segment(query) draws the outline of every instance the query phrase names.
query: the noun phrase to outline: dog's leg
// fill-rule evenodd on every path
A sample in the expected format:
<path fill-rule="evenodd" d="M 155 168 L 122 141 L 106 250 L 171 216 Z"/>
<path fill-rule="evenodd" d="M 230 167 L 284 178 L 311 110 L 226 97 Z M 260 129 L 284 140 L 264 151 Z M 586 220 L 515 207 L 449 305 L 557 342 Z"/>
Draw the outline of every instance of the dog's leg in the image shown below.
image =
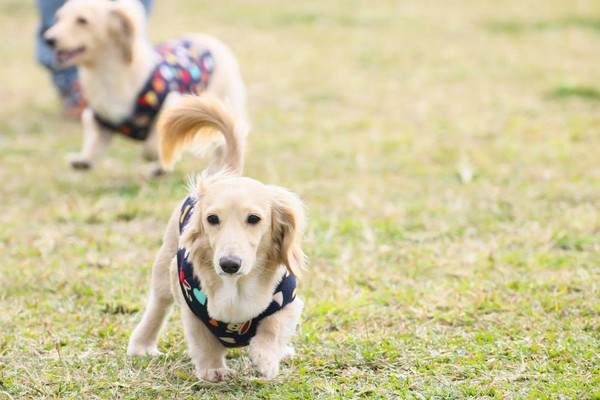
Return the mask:
<path fill-rule="evenodd" d="M 159 138 L 159 134 L 156 124 L 151 129 L 149 136 L 144 143 L 143 152 L 143 157 L 148 161 L 154 161 L 150 170 L 150 176 L 157 177 L 172 172 L 170 168 L 165 167 L 159 159 L 160 150 L 159 149 L 160 143 Z M 164 101 L 162 108 L 163 110 L 173 106 L 179 102 L 182 97 L 181 93 L 175 92 L 169 93 Z M 160 114 L 156 118 L 157 122 L 160 118 Z"/>
<path fill-rule="evenodd" d="M 264 319 L 258 327 L 256 335 L 250 342 L 250 358 L 256 370 L 264 377 L 268 379 L 274 378 L 278 374 L 280 360 L 286 357 L 293 357 L 294 351 L 289 344 L 299 320 L 303 307 L 303 302 L 299 297 L 292 302 L 274 314 Z"/>
<path fill-rule="evenodd" d="M 149 177 L 158 177 L 163 175 L 169 172 L 162 164 L 159 160 L 159 152 L 158 133 L 156 127 L 157 126 L 153 126 L 150 131 L 148 138 L 144 141 L 143 146 L 142 155 L 145 160 L 153 162 L 150 169 Z"/>
<path fill-rule="evenodd" d="M 104 152 L 108 146 L 112 138 L 112 134 L 98 125 L 93 116 L 93 112 L 90 108 L 86 108 L 83 112 L 81 118 L 83 126 L 83 147 L 80 153 L 71 156 L 70 161 L 71 166 L 76 169 L 87 169 L 91 168 Z"/>
<path fill-rule="evenodd" d="M 226 349 L 208 329 L 201 320 L 196 317 L 182 298 L 182 304 L 181 311 L 185 334 L 188 345 L 188 352 L 196 368 L 196 374 L 199 379 L 211 382 L 218 382 L 235 376 L 235 371 L 227 367 L 225 363 L 225 359 Z"/>
<path fill-rule="evenodd" d="M 157 161 L 159 157 L 158 150 L 158 136 L 156 128 L 152 127 L 150 130 L 149 134 L 143 144 L 142 155 L 143 159 L 150 162 Z"/>
<path fill-rule="evenodd" d="M 177 207 L 172 215 L 167 227 L 162 246 L 155 260 L 152 273 L 151 284 L 151 292 L 149 298 L 148 304 L 141 321 L 134 330 L 130 338 L 127 353 L 129 356 L 150 354 L 154 355 L 159 354 L 157 347 L 157 341 L 160 330 L 165 320 L 168 315 L 174 300 L 171 290 L 170 277 L 172 269 L 175 268 L 174 274 L 177 275 L 175 257 L 178 244 L 178 224 L 179 210 Z"/>
<path fill-rule="evenodd" d="M 153 355 L 159 355 L 160 353 L 157 348 L 158 335 L 171 309 L 173 303 L 173 299 L 170 288 L 168 284 L 168 276 L 159 277 L 158 274 L 153 274 L 152 281 L 152 287 L 147 306 L 142 319 L 131 335 L 128 347 L 127 354 L 131 356 L 144 355 L 148 354 Z M 155 269 L 165 269 L 168 273 L 168 267 L 155 264 Z"/>

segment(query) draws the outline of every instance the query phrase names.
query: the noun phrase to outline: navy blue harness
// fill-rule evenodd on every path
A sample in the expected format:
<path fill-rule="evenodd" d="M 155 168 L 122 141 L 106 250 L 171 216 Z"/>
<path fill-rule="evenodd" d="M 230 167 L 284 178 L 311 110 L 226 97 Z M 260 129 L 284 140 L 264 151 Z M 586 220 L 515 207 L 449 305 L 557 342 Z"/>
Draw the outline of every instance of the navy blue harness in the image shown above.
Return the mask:
<path fill-rule="evenodd" d="M 200 319 L 225 347 L 242 347 L 248 345 L 251 338 L 255 336 L 257 328 L 261 320 L 280 310 L 288 304 L 294 301 L 296 293 L 296 279 L 286 271 L 285 275 L 274 291 L 272 302 L 263 312 L 256 317 L 241 324 L 229 323 L 218 321 L 210 317 L 207 307 L 208 300 L 206 295 L 202 290 L 201 283 L 193 273 L 193 264 L 187 259 L 188 251 L 184 248 L 180 247 L 177 252 L 177 262 L 180 286 L 186 302 L 194 314 Z M 188 197 L 182 206 L 179 223 L 180 235 L 189 221 L 195 203 L 193 199 Z"/>
<path fill-rule="evenodd" d="M 137 140 L 145 140 L 148 136 L 150 129 L 164 102 L 170 92 L 189 93 L 198 94 L 207 88 L 213 71 L 215 62 L 211 53 L 190 40 L 184 39 L 178 39 L 159 45 L 155 49 L 159 57 L 159 61 L 145 85 L 137 96 L 133 112 L 129 117 L 122 121 L 115 123 L 94 112 L 94 118 L 101 126 L 107 129 Z"/>

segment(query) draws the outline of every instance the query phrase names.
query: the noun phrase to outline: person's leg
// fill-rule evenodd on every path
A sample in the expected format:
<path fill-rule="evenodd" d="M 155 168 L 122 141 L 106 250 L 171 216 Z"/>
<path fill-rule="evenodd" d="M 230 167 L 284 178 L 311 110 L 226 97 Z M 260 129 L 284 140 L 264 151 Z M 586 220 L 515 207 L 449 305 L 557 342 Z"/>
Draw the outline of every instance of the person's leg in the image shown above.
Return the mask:
<path fill-rule="evenodd" d="M 140 0 L 143 4 L 146 10 L 146 14 L 149 15 L 152 7 L 153 1 L 154 0 Z"/>
<path fill-rule="evenodd" d="M 40 18 L 40 25 L 37 33 L 36 44 L 36 53 L 37 61 L 46 68 L 50 72 L 52 81 L 62 100 L 63 104 L 63 114 L 68 117 L 78 119 L 85 105 L 85 102 L 79 88 L 78 81 L 77 68 L 73 66 L 65 68 L 57 68 L 54 62 L 54 52 L 46 43 L 43 37 L 44 33 L 54 24 L 56 11 L 64 4 L 65 0 L 37 0 L 38 10 Z"/>
<path fill-rule="evenodd" d="M 53 76 L 53 82 L 61 95 L 68 94 L 74 84 L 77 80 L 77 72 L 76 67 L 70 67 L 63 69 L 57 68 L 54 64 L 54 52 L 45 42 L 43 36 L 46 31 L 54 24 L 56 11 L 64 4 L 65 0 L 37 0 L 40 17 L 40 26 L 37 33 L 36 54 L 38 62 L 49 70 Z"/>

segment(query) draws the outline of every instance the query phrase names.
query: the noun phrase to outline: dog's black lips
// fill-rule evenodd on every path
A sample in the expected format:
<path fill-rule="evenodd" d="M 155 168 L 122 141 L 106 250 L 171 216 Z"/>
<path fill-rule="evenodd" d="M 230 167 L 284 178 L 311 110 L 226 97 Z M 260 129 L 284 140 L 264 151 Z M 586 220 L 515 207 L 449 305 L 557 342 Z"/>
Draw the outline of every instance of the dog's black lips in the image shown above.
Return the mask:
<path fill-rule="evenodd" d="M 63 64 L 69 60 L 77 55 L 82 53 L 85 51 L 85 47 L 82 46 L 74 50 L 57 50 L 55 53 L 55 57 L 58 64 Z"/>

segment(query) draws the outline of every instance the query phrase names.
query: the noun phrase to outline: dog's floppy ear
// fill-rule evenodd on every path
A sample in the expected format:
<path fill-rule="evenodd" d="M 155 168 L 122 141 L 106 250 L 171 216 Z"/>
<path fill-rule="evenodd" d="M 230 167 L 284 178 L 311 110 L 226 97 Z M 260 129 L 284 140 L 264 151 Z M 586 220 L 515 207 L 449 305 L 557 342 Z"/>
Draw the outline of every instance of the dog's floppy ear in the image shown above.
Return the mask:
<path fill-rule="evenodd" d="M 234 173 L 231 173 L 226 170 L 220 171 L 216 174 L 211 174 L 205 170 L 200 174 L 190 179 L 188 183 L 188 189 L 189 195 L 194 201 L 193 214 L 186 227 L 181 239 L 183 243 L 190 247 L 192 243 L 199 239 L 204 233 L 204 227 L 202 219 L 198 216 L 202 214 L 202 200 L 210 186 L 219 180 L 236 176 Z M 180 222 L 182 222 L 184 217 L 185 210 L 184 208 Z"/>
<path fill-rule="evenodd" d="M 188 213 L 192 212 L 193 214 L 190 218 L 181 237 L 182 242 L 188 249 L 191 248 L 193 243 L 202 235 L 204 230 L 202 222 L 198 215 L 201 215 L 201 202 L 196 199 L 196 203 L 193 208 L 193 211 L 188 205 L 184 206 L 180 215 L 179 223 L 182 224 Z"/>
<path fill-rule="evenodd" d="M 133 58 L 134 22 L 124 10 L 119 8 L 115 8 L 110 11 L 109 21 L 111 37 L 113 37 L 116 44 L 122 52 L 123 57 L 126 63 L 131 63 Z"/>
<path fill-rule="evenodd" d="M 297 195 L 283 188 L 275 186 L 269 186 L 272 194 L 272 236 L 275 244 L 279 251 L 280 260 L 287 268 L 290 273 L 295 276 L 299 276 L 304 268 L 306 257 L 302 250 L 301 244 L 305 223 L 305 216 L 304 205 Z"/>
<path fill-rule="evenodd" d="M 189 247 L 204 234 L 204 228 L 202 219 L 198 216 L 202 214 L 202 201 L 208 186 L 214 181 L 205 171 L 201 174 L 191 178 L 188 182 L 188 189 L 189 195 L 194 201 L 193 213 L 194 213 L 190 219 L 181 238 L 182 243 Z M 184 214 L 185 210 L 183 210 L 180 222 L 183 222 Z"/>

